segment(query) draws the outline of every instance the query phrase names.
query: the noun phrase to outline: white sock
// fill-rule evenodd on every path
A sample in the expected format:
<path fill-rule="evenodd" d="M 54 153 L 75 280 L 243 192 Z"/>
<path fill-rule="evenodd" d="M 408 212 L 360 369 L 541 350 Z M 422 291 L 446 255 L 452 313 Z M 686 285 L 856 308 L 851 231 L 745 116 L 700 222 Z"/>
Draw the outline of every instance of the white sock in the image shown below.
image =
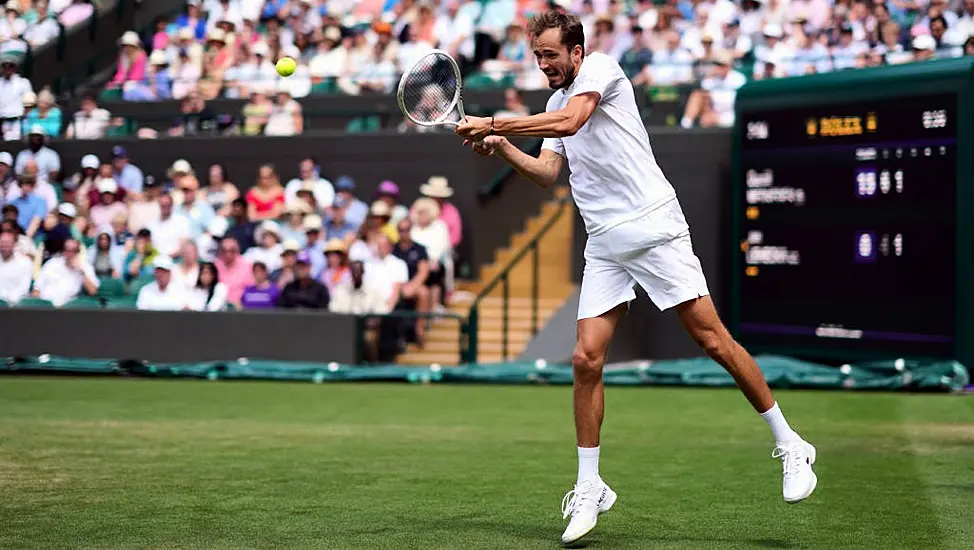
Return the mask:
<path fill-rule="evenodd" d="M 777 443 L 783 443 L 796 441 L 802 439 L 789 425 L 776 401 L 773 407 L 760 415 L 768 424 Z"/>
<path fill-rule="evenodd" d="M 599 459 L 600 447 L 587 448 L 583 447 L 578 447 L 578 475 L 577 479 L 578 483 L 585 481 L 595 482 L 599 479 L 598 464 Z"/>
<path fill-rule="evenodd" d="M 681 127 L 685 129 L 692 129 L 693 127 L 693 122 L 691 118 L 683 116 L 681 120 Z"/>

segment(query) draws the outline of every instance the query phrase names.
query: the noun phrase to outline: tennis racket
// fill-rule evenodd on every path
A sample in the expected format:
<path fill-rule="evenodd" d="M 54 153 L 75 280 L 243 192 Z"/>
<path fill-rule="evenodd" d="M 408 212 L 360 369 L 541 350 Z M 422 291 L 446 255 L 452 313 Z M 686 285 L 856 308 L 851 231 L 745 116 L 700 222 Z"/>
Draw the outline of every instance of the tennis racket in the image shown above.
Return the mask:
<path fill-rule="evenodd" d="M 466 117 L 462 101 L 463 84 L 460 70 L 455 60 L 446 52 L 439 50 L 433 50 L 422 57 L 403 74 L 399 83 L 397 95 L 399 107 L 407 119 L 418 125 L 428 127 L 445 125 L 457 127 Z"/>

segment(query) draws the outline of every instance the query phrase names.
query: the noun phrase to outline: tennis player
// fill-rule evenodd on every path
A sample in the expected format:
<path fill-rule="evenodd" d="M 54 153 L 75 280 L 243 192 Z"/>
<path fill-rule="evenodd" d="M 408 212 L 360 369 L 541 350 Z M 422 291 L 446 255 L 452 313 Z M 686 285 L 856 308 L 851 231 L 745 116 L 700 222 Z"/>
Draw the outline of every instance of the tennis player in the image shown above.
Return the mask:
<path fill-rule="evenodd" d="M 535 17 L 530 24 L 533 52 L 553 91 L 544 114 L 511 118 L 467 118 L 456 130 L 478 154 L 498 156 L 527 178 L 544 188 L 554 185 L 567 158 L 573 198 L 583 218 L 588 236 L 577 321 L 577 341 L 572 357 L 574 376 L 574 413 L 578 450 L 578 473 L 574 489 L 566 494 L 561 507 L 565 518 L 572 517 L 562 537 L 564 543 L 574 542 L 595 528 L 598 515 L 611 509 L 618 496 L 599 476 L 600 430 L 604 411 L 602 369 L 613 332 L 635 296 L 633 285 L 639 283 L 660 310 L 675 309 L 680 321 L 698 345 L 730 373 L 748 400 L 770 427 L 776 443 L 772 456 L 783 461 L 783 495 L 785 502 L 796 503 L 811 495 L 818 481 L 812 470 L 816 450 L 790 427 L 753 358 L 730 335 L 716 313 L 699 260 L 693 252 L 688 225 L 673 188 L 657 164 L 635 101 L 633 87 L 616 61 L 601 53 L 584 54 L 585 39 L 579 18 L 553 10 Z M 526 136 L 546 138 L 537 159 L 521 151 L 502 136 Z"/>

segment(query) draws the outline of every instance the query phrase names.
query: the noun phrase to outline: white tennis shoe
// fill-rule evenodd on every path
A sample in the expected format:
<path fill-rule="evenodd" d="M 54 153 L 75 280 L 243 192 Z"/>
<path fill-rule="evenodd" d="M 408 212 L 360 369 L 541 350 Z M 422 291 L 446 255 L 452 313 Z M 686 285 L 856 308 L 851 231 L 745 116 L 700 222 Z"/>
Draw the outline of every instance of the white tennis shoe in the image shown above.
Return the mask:
<path fill-rule="evenodd" d="M 817 484 L 817 477 L 811 468 L 816 459 L 816 450 L 812 445 L 802 440 L 795 442 L 776 445 L 771 457 L 781 459 L 783 466 L 783 497 L 786 502 L 792 504 L 800 502 L 812 494 Z"/>
<path fill-rule="evenodd" d="M 600 479 L 596 482 L 586 481 L 576 484 L 574 488 L 565 495 L 562 502 L 563 519 L 572 517 L 562 537 L 563 544 L 569 544 L 578 540 L 590 532 L 596 525 L 598 515 L 611 509 L 617 498 L 617 494 Z"/>

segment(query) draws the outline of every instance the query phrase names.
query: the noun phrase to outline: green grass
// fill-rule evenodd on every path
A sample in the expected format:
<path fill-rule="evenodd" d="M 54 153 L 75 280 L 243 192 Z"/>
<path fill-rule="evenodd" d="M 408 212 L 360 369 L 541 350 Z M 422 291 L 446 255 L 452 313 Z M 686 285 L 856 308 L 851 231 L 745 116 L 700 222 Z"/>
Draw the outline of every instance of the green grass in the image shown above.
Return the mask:
<path fill-rule="evenodd" d="M 574 479 L 576 465 L 569 388 L 248 383 L 107 379 L 0 378 L 0 548 L 556 548 L 563 526 L 558 504 Z M 608 388 L 601 474 L 621 495 L 614 510 L 602 518 L 588 548 L 837 548 L 970 547 L 974 532 L 974 400 L 957 396 L 802 392 L 778 392 L 778 397 L 793 425 L 818 447 L 819 486 L 812 498 L 794 507 L 783 503 L 780 493 L 780 463 L 770 458 L 772 442 L 767 428 L 735 390 Z"/>

